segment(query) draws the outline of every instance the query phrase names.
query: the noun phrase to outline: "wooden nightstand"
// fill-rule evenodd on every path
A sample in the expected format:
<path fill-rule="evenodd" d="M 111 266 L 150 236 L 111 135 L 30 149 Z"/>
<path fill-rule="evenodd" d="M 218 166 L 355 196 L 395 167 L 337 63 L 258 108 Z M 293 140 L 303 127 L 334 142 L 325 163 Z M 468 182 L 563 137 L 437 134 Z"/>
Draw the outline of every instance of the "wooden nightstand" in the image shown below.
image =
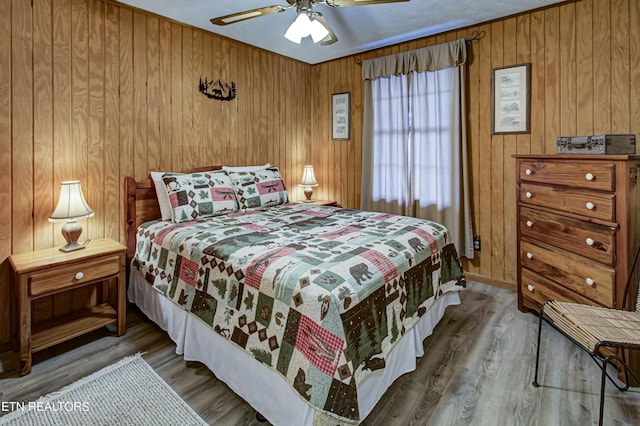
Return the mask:
<path fill-rule="evenodd" d="M 314 200 L 311 202 L 306 202 L 301 200 L 297 202 L 299 203 L 312 205 L 323 206 L 329 206 L 338 207 L 338 205 L 337 201 L 327 200 Z"/>
<path fill-rule="evenodd" d="M 22 375 L 30 374 L 32 362 L 32 353 L 49 347 L 112 323 L 117 323 L 117 336 L 124 335 L 126 326 L 125 269 L 125 246 L 110 239 L 91 240 L 84 249 L 63 254 L 57 247 L 26 253 L 11 255 L 9 259 L 13 272 L 13 286 L 17 300 L 18 340 Z M 32 327 L 32 301 L 59 293 L 72 291 L 89 285 L 96 285 L 97 293 L 95 306 L 78 309 Z M 115 280 L 115 297 L 110 297 L 108 281 Z M 113 306 L 108 303 L 110 298 L 113 302 Z"/>

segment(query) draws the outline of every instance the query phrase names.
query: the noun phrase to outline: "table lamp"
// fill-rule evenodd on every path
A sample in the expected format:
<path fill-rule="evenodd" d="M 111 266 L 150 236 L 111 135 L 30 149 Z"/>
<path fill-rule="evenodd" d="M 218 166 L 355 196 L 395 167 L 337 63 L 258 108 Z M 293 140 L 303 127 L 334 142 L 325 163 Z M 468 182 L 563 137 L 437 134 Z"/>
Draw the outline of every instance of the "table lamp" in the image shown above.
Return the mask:
<path fill-rule="evenodd" d="M 306 199 L 302 202 L 309 203 L 315 201 L 311 199 L 313 192 L 313 187 L 318 186 L 318 182 L 317 182 L 314 174 L 313 165 L 305 165 L 303 175 L 300 182 L 299 181 L 299 186 L 304 187 L 304 192 Z"/>
<path fill-rule="evenodd" d="M 49 218 L 49 222 L 66 222 L 62 229 L 62 233 L 68 244 L 60 248 L 61 251 L 68 252 L 83 249 L 85 246 L 77 242 L 82 232 L 82 228 L 77 221 L 94 215 L 93 210 L 87 205 L 82 192 L 80 181 L 77 180 L 73 181 L 65 181 L 61 182 L 61 191 L 57 206 Z"/>

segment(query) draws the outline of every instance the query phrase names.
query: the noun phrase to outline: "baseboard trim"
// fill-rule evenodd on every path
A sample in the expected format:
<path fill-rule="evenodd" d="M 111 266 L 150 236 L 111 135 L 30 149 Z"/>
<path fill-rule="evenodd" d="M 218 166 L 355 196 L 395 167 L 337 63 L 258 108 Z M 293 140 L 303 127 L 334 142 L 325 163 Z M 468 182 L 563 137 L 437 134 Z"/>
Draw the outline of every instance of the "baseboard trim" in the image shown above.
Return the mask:
<path fill-rule="evenodd" d="M 475 281 L 485 284 L 504 289 L 513 291 L 517 291 L 517 284 L 503 280 L 498 279 L 474 273 L 469 272 L 465 272 L 465 276 L 468 280 Z"/>

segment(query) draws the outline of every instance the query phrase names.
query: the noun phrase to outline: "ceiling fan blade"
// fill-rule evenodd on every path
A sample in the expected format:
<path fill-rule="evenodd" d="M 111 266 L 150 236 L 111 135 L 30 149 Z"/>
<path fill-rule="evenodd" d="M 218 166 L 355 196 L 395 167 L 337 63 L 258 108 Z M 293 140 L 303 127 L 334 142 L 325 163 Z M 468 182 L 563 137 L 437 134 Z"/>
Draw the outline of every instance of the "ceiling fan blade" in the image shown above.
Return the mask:
<path fill-rule="evenodd" d="M 335 7 L 353 6 L 366 5 L 381 4 L 399 2 L 405 2 L 411 0 L 325 0 L 325 2 L 328 6 Z"/>
<path fill-rule="evenodd" d="M 312 12 L 312 16 L 326 28 L 329 33 L 326 37 L 318 43 L 322 46 L 327 46 L 335 43 L 339 40 L 336 35 L 326 21 L 322 14 L 318 12 Z"/>
<path fill-rule="evenodd" d="M 283 12 L 292 6 L 288 6 L 272 5 L 274 6 L 269 6 L 245 11 L 210 19 L 210 23 L 222 26 L 231 24 L 262 16 Z"/>

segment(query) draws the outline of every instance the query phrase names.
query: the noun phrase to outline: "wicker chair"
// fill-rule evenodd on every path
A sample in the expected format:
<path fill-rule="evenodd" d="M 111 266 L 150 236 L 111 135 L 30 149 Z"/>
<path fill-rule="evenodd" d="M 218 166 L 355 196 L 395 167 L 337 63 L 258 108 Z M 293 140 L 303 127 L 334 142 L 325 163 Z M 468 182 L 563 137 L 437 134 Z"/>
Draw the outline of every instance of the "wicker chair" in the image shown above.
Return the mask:
<path fill-rule="evenodd" d="M 626 391 L 629 387 L 629 374 L 639 383 L 640 379 L 629 368 L 625 362 L 623 349 L 640 350 L 640 304 L 638 294 L 640 278 L 635 280 L 634 290 L 635 304 L 635 311 L 611 309 L 568 302 L 552 301 L 546 301 L 541 309 L 538 334 L 534 386 L 539 387 L 538 378 L 538 372 L 542 324 L 543 320 L 588 353 L 591 357 L 601 368 L 602 374 L 601 378 L 600 397 L 599 425 L 602 425 L 605 393 L 605 378 L 609 379 L 619 391 Z M 624 369 L 626 385 L 622 386 L 607 373 L 607 366 L 613 361 Z M 634 259 L 627 279 L 622 307 L 626 307 L 626 299 L 630 296 L 631 284 L 640 253 L 640 242 L 635 253 Z"/>

